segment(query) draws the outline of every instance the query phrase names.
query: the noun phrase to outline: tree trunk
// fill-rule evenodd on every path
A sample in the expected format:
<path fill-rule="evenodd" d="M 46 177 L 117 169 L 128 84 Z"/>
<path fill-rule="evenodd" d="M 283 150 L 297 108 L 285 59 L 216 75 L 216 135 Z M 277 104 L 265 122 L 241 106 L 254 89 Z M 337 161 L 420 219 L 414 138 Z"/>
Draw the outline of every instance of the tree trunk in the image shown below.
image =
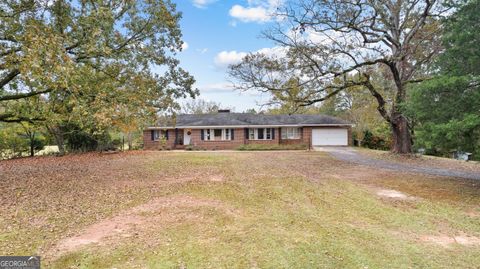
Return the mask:
<path fill-rule="evenodd" d="M 128 132 L 127 136 L 128 146 L 128 150 L 132 150 L 133 148 L 133 136 L 132 132 Z"/>
<path fill-rule="evenodd" d="M 61 131 L 57 134 L 56 133 L 55 138 L 59 151 L 59 155 L 61 156 L 65 155 L 64 138 L 63 133 Z"/>
<path fill-rule="evenodd" d="M 392 118 L 391 126 L 393 137 L 392 153 L 404 154 L 412 153 L 412 144 L 411 133 L 409 129 L 407 119 L 403 115 L 399 115 Z"/>
<path fill-rule="evenodd" d="M 58 147 L 60 157 L 61 156 L 65 155 L 64 138 L 64 136 L 62 131 L 58 126 L 50 127 L 51 126 L 47 127 L 47 128 L 54 138 L 57 145 Z"/>
<path fill-rule="evenodd" d="M 29 134 L 30 146 L 30 157 L 34 157 L 35 143 L 35 132 L 27 132 L 28 136 Z"/>
<path fill-rule="evenodd" d="M 30 157 L 34 157 L 34 145 L 32 142 L 30 145 Z"/>
<path fill-rule="evenodd" d="M 409 126 L 407 117 L 403 113 L 401 109 L 406 100 L 406 96 L 405 79 L 401 77 L 404 72 L 402 72 L 402 62 L 397 62 L 389 65 L 391 71 L 393 76 L 396 87 L 396 96 L 394 101 L 392 107 L 390 118 L 390 123 L 393 137 L 393 141 L 392 152 L 399 154 L 408 154 L 412 153 L 412 138 Z M 394 49 L 394 55 L 397 55 L 397 53 Z"/>

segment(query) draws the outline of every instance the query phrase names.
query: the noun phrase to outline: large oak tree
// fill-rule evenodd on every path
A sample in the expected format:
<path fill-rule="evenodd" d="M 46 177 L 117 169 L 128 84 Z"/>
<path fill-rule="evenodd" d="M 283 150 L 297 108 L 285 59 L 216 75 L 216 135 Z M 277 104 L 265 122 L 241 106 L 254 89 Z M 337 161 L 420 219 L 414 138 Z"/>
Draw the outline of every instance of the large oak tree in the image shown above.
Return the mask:
<path fill-rule="evenodd" d="M 6 0 L 0 2 L 0 121 L 15 122 L 53 119 L 54 115 L 61 115 L 69 119 L 74 113 L 79 119 L 94 115 L 100 122 L 109 123 L 106 119 L 142 114 L 171 107 L 176 98 L 196 95 L 197 91 L 191 88 L 195 80 L 180 67 L 175 55 L 181 48 L 182 44 L 179 23 L 181 16 L 169 0 L 148 0 L 142 1 L 128 0 L 94 1 L 76 0 L 72 1 L 60 0 L 45 1 L 31 0 Z M 43 115 L 27 115 L 23 113 L 21 104 L 25 99 L 41 95 L 46 105 Z M 160 76 L 152 72 L 152 67 L 162 71 Z"/>
<path fill-rule="evenodd" d="M 361 86 L 369 91 L 378 105 L 378 111 L 391 127 L 393 139 L 393 153 L 410 153 L 412 149 L 411 127 L 403 109 L 409 84 L 425 79 L 427 65 L 440 50 L 439 39 L 439 19 L 449 10 L 436 0 L 303 0 L 289 1 L 276 13 L 277 25 L 263 33 L 265 37 L 275 42 L 283 53 L 270 55 L 263 53 L 250 54 L 240 63 L 230 67 L 230 74 L 236 81 L 236 87 L 243 90 L 255 89 L 287 96 L 292 89 L 285 87 L 287 81 L 294 79 L 299 81 L 297 87 L 304 89 L 301 94 L 291 95 L 298 104 L 306 106 L 323 101 L 344 90 Z M 382 76 L 382 83 L 378 82 L 378 75 Z M 391 99 L 386 97 L 394 95 Z"/>

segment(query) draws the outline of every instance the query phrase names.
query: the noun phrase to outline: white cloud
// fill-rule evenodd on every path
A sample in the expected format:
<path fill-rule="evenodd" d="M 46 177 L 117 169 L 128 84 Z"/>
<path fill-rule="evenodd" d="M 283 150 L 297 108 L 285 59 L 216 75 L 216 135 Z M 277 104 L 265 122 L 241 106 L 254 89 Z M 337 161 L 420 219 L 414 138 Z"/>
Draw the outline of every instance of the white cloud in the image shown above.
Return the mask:
<path fill-rule="evenodd" d="M 234 50 L 232 51 L 223 51 L 219 53 L 215 56 L 214 61 L 216 67 L 221 68 L 226 68 L 230 65 L 240 63 L 244 57 L 249 53 L 245 52 L 238 52 Z M 254 53 L 260 53 L 265 55 L 269 57 L 284 57 L 286 53 L 287 49 L 286 48 L 277 46 L 278 47 L 267 48 L 263 48 L 253 52 Z"/>
<path fill-rule="evenodd" d="M 204 85 L 198 87 L 199 89 L 202 93 L 221 93 L 230 92 L 234 91 L 234 85 L 228 82 L 219 82 L 221 83 L 216 83 Z"/>
<path fill-rule="evenodd" d="M 214 61 L 214 62 L 216 66 L 221 68 L 225 68 L 232 64 L 236 64 L 240 62 L 247 54 L 246 52 L 228 51 L 222 51 L 215 56 Z"/>
<path fill-rule="evenodd" d="M 193 5 L 198 8 L 205 8 L 209 5 L 217 1 L 218 0 L 192 0 Z"/>
<path fill-rule="evenodd" d="M 272 15 L 275 11 L 283 2 L 283 0 L 248 0 L 248 6 L 233 5 L 229 12 L 230 16 L 240 21 L 245 22 L 253 22 L 264 23 L 272 20 Z M 234 22 L 229 23 L 234 26 L 237 24 Z"/>
<path fill-rule="evenodd" d="M 206 54 L 204 53 L 208 52 L 208 48 L 205 48 L 201 49 L 196 49 L 196 51 L 202 54 Z"/>
<path fill-rule="evenodd" d="M 182 51 L 184 51 L 188 49 L 189 48 L 189 44 L 188 43 L 184 41 L 182 45 Z"/>
<path fill-rule="evenodd" d="M 230 15 L 231 16 L 244 22 L 266 22 L 270 20 L 270 17 L 267 12 L 268 12 L 265 8 L 261 7 L 243 7 L 239 5 L 235 5 L 230 9 L 229 13 Z"/>
<path fill-rule="evenodd" d="M 256 51 L 255 53 L 260 53 L 265 55 L 268 57 L 285 57 L 287 52 L 287 48 L 278 46 L 270 48 L 264 48 Z"/>

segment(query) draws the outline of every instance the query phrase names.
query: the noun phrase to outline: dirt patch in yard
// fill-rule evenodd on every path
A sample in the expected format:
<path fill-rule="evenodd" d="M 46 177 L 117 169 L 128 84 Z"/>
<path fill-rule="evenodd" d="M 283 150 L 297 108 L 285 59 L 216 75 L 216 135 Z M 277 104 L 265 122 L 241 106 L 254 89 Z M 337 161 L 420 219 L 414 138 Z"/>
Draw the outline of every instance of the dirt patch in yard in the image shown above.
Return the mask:
<path fill-rule="evenodd" d="M 381 189 L 376 192 L 377 195 L 382 197 L 400 200 L 415 200 L 415 197 L 413 197 L 399 191 L 390 189 Z"/>
<path fill-rule="evenodd" d="M 222 211 L 224 214 L 235 217 L 238 213 L 235 209 L 228 207 L 218 200 L 196 198 L 184 195 L 178 196 L 157 198 L 145 204 L 140 205 L 127 210 L 113 217 L 94 224 L 86 228 L 78 234 L 72 237 L 66 238 L 58 242 L 45 256 L 54 258 L 70 252 L 75 251 L 89 244 L 103 244 L 127 237 L 147 229 L 155 225 L 155 227 L 161 226 L 165 224 L 192 219 L 198 217 L 193 210 L 203 207 L 211 208 Z"/>
<path fill-rule="evenodd" d="M 472 218 L 480 218 L 480 212 L 478 211 L 477 211 L 470 210 L 466 212 L 466 215 Z"/>
<path fill-rule="evenodd" d="M 222 176 L 224 175 L 212 175 L 209 179 L 211 180 L 209 181 L 217 182 L 221 182 L 225 180 L 226 179 Z"/>
<path fill-rule="evenodd" d="M 447 248 L 452 246 L 455 244 L 457 244 L 465 246 L 480 246 L 480 238 L 475 236 L 470 236 L 465 234 L 462 234 L 453 236 L 443 235 L 428 235 L 422 236 L 418 239 L 423 242 L 431 243 Z"/>

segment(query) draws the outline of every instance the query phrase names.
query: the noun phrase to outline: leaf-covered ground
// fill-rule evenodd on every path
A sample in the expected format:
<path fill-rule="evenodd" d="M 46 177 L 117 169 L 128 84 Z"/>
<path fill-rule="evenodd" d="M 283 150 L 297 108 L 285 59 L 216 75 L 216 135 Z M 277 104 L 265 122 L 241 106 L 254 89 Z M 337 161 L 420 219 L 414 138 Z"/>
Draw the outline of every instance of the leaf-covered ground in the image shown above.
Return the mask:
<path fill-rule="evenodd" d="M 388 171 L 338 161 L 321 152 L 138 152 L 112 154 L 85 154 L 60 157 L 43 157 L 0 161 L 0 254 L 5 255 L 42 255 L 45 268 L 418 268 L 476 268 L 480 263 L 480 187 L 478 181 L 436 177 Z"/>

